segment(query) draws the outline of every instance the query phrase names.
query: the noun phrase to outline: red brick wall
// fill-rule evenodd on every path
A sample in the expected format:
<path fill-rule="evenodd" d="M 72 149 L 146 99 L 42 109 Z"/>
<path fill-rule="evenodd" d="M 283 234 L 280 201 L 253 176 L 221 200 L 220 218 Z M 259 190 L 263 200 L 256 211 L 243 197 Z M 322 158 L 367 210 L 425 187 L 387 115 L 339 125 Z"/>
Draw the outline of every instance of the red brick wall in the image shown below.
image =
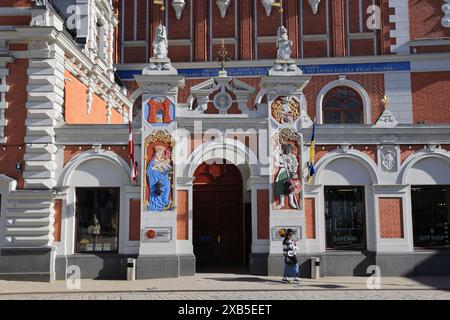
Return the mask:
<path fill-rule="evenodd" d="M 0 16 L 0 25 L 13 26 L 25 26 L 30 24 L 31 18 L 28 16 Z M 1 13 L 1 9 L 0 11 Z"/>
<path fill-rule="evenodd" d="M 395 14 L 395 8 L 389 8 L 389 0 L 380 0 L 379 3 L 382 9 L 382 21 L 381 30 L 379 31 L 381 46 L 380 54 L 391 54 L 390 46 L 396 44 L 396 39 L 390 37 L 390 30 L 395 29 L 395 23 L 391 23 L 389 16 Z"/>
<path fill-rule="evenodd" d="M 81 153 L 90 150 L 92 150 L 92 145 L 83 145 L 79 146 L 69 145 L 64 147 L 64 165 L 66 165 L 68 161 L 69 161 L 76 156 Z M 104 145 L 106 146 L 102 146 L 102 149 L 114 152 L 115 153 L 124 159 L 125 162 L 130 163 L 130 161 L 128 153 L 128 146 L 110 146 Z"/>
<path fill-rule="evenodd" d="M 129 41 L 134 40 L 134 1 L 129 1 L 125 3 L 125 7 L 123 8 L 121 13 L 123 16 L 125 28 L 124 29 L 124 41 Z M 122 20 L 122 16 L 120 20 L 121 22 Z"/>
<path fill-rule="evenodd" d="M 381 114 L 383 110 L 383 106 L 380 104 L 384 96 L 384 74 L 359 74 L 357 75 L 348 75 L 347 79 L 359 83 L 366 91 L 369 96 L 371 104 L 371 120 L 374 124 Z M 325 85 L 333 81 L 338 79 L 338 76 L 313 76 L 309 83 L 304 90 L 305 96 L 307 100 L 307 108 L 308 114 L 312 120 L 316 117 L 316 103 L 320 92 Z"/>
<path fill-rule="evenodd" d="M 263 189 L 259 189 L 261 190 L 257 190 L 257 239 L 269 239 L 270 234 L 269 217 L 270 212 L 269 201 L 269 190 Z"/>
<path fill-rule="evenodd" d="M 433 38 L 450 37 L 450 28 L 444 28 L 441 23 L 441 19 L 443 18 L 444 14 L 441 8 L 444 3 L 443 1 L 433 0 L 408 0 L 409 6 L 410 30 L 410 36 L 411 40 L 423 38 Z"/>
<path fill-rule="evenodd" d="M 28 49 L 28 44 L 26 43 L 10 43 L 9 46 L 9 50 L 12 51 L 27 51 Z"/>
<path fill-rule="evenodd" d="M 351 147 L 355 150 L 357 150 L 367 155 L 375 163 L 377 163 L 377 146 L 375 145 L 352 145 Z M 336 145 L 316 145 L 315 160 L 316 163 L 324 156 L 328 153 L 335 150 L 340 146 Z"/>
<path fill-rule="evenodd" d="M 193 6 L 193 28 L 192 43 L 194 54 L 193 61 L 209 61 L 209 35 L 216 39 L 235 37 L 235 28 L 238 27 L 238 56 L 231 58 L 244 60 L 255 59 L 255 45 L 254 41 L 255 32 L 258 37 L 276 36 L 277 30 L 280 23 L 280 15 L 277 8 L 273 7 L 271 16 L 267 17 L 261 1 L 256 1 L 256 18 L 254 14 L 253 1 L 238 1 L 238 17 L 234 17 L 236 2 L 232 0 L 225 19 L 221 18 L 215 0 L 209 9 L 209 1 L 194 1 Z M 299 1 L 284 1 L 284 11 L 283 15 L 284 23 L 288 30 L 290 39 L 294 42 L 292 57 L 299 59 L 301 50 L 300 35 L 302 27 L 304 35 L 325 35 L 329 31 L 331 37 L 330 48 L 331 56 L 348 56 L 346 33 L 346 0 L 336 0 L 330 1 L 329 22 L 330 30 L 327 30 L 326 0 L 320 3 L 318 13 L 314 15 L 307 0 L 303 0 L 303 25 L 300 26 L 299 7 Z M 152 55 L 151 44 L 155 29 L 162 17 L 158 6 L 152 5 L 146 8 L 146 0 L 138 0 L 137 17 L 137 40 L 145 40 L 146 34 L 150 35 L 147 54 Z M 174 11 L 169 3 L 167 10 L 169 27 L 169 39 L 191 39 L 190 30 L 191 21 L 190 12 L 191 1 L 187 1 L 181 20 L 177 20 Z M 395 25 L 389 22 L 389 14 L 394 12 L 388 8 L 388 0 L 376 0 L 375 4 L 382 6 L 382 31 L 377 32 L 378 53 L 390 54 L 391 39 L 389 32 Z M 134 40 L 134 1 L 127 1 L 124 9 L 120 10 L 120 19 L 125 18 L 125 41 Z M 303 44 L 304 57 L 327 57 L 327 41 L 323 41 L 307 42 Z M 373 40 L 353 40 L 351 44 L 351 52 L 352 56 L 373 55 L 374 49 Z M 169 50 L 172 61 L 188 62 L 191 58 L 191 49 L 188 45 L 181 48 L 172 44 Z M 358 2 L 351 0 L 349 8 L 350 15 L 349 19 L 350 31 L 354 33 L 359 33 L 359 13 Z M 134 63 L 145 63 L 146 55 L 141 53 L 144 48 L 133 48 L 127 47 L 125 51 L 125 62 Z M 275 43 L 258 43 L 258 59 L 272 59 L 276 57 Z M 372 0 L 363 0 L 363 32 L 368 32 L 366 22 L 368 15 L 366 8 L 372 4 Z M 210 8 L 212 12 L 212 30 L 209 30 L 209 12 Z M 235 48 L 231 48 L 230 53 L 235 54 Z M 146 15 L 150 16 L 146 26 Z M 255 20 L 259 21 L 255 29 Z M 119 9 L 121 4 L 115 4 Z M 234 19 L 239 19 L 237 25 Z"/>
<path fill-rule="evenodd" d="M 413 119 L 414 123 L 420 122 L 431 123 L 449 123 L 450 119 L 450 72 L 426 72 L 422 73 L 411 73 L 413 103 Z M 430 97 L 434 97 L 431 100 Z"/>
<path fill-rule="evenodd" d="M 403 238 L 403 221 L 402 198 L 379 198 L 379 205 L 380 227 L 380 234 L 381 238 Z"/>
<path fill-rule="evenodd" d="M 424 148 L 424 145 L 411 145 L 411 149 L 410 150 L 409 146 L 403 145 L 405 146 L 400 146 L 400 151 L 401 163 L 402 163 L 410 156 L 416 151 Z"/>
<path fill-rule="evenodd" d="M 5 118 L 7 121 L 7 125 L 5 129 L 5 135 L 7 139 L 6 144 L 0 145 L 0 172 L 8 176 L 17 180 L 17 186 L 19 190 L 24 187 L 23 173 L 16 171 L 16 161 L 23 164 L 25 148 L 24 144 L 26 111 L 28 75 L 27 77 L 28 59 L 17 59 L 8 65 L 9 75 L 7 78 L 8 91 L 6 95 L 6 99 L 8 106 L 5 112 Z"/>
<path fill-rule="evenodd" d="M 330 2 L 331 4 L 331 36 L 332 42 L 333 56 L 340 57 L 347 55 L 346 49 L 345 22 L 345 11 L 344 0 L 335 0 Z"/>
<path fill-rule="evenodd" d="M 419 53 L 419 54 L 424 53 L 439 53 L 446 52 L 444 53 L 450 52 L 450 45 L 438 45 L 434 46 L 425 46 L 413 47 L 411 50 L 412 53 L 416 48 L 416 54 Z"/>
<path fill-rule="evenodd" d="M 195 28 L 194 45 L 194 61 L 206 61 L 208 57 L 208 53 L 207 28 L 208 4 L 204 1 L 195 1 L 194 8 L 194 24 Z"/>
<path fill-rule="evenodd" d="M 240 1 L 239 16 L 240 14 L 240 49 L 241 53 L 240 60 L 251 60 L 253 57 L 253 16 L 252 3 L 249 1 Z"/>
<path fill-rule="evenodd" d="M 54 225 L 53 223 L 54 230 L 53 234 L 54 240 L 54 242 L 59 242 L 61 241 L 61 237 L 62 217 L 62 200 L 60 199 L 56 199 L 54 203 L 54 208 L 55 212 L 54 217 Z"/>
<path fill-rule="evenodd" d="M 140 199 L 130 199 L 129 204 L 129 241 L 140 241 Z"/>
<path fill-rule="evenodd" d="M 33 3 L 33 1 L 31 0 L 1 0 L 0 3 L 0 7 L 31 7 Z"/>
<path fill-rule="evenodd" d="M 177 240 L 189 240 L 189 216 L 188 195 L 189 195 L 187 190 L 178 190 L 177 193 Z"/>
<path fill-rule="evenodd" d="M 305 225 L 306 229 L 305 233 L 306 239 L 314 239 L 316 238 L 315 227 L 315 199 L 313 198 L 305 198 Z"/>
<path fill-rule="evenodd" d="M 372 113 L 371 120 L 374 124 L 383 111 L 383 106 L 381 105 L 381 101 L 384 95 L 384 74 L 362 74 L 360 75 L 348 75 L 347 79 L 352 80 L 360 84 L 368 93 L 371 103 L 371 111 Z M 309 83 L 306 87 L 304 91 L 307 102 L 307 111 L 312 120 L 316 117 L 316 103 L 319 93 L 325 85 L 332 81 L 338 80 L 338 76 L 313 76 Z M 189 96 L 191 87 L 207 80 L 206 78 L 187 78 L 185 87 L 179 90 L 178 99 L 180 103 L 186 103 Z M 240 78 L 238 79 L 252 86 L 256 89 L 254 94 L 250 97 L 248 105 L 251 109 L 254 105 L 256 96 L 260 88 L 259 89 L 260 77 L 249 77 L 247 78 Z M 135 86 L 135 81 L 127 81 L 126 85 L 131 91 Z"/>

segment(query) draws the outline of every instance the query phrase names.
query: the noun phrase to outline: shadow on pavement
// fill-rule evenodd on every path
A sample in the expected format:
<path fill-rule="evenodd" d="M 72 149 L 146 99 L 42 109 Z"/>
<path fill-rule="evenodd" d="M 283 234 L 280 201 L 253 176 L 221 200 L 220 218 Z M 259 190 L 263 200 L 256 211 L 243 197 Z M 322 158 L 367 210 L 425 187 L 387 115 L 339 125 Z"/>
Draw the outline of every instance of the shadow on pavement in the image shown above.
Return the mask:
<path fill-rule="evenodd" d="M 282 284 L 281 280 L 279 281 L 277 280 L 265 279 L 257 277 L 216 277 L 212 278 L 204 278 L 207 280 L 212 280 L 226 282 L 244 282 L 261 283 L 265 283 Z"/>

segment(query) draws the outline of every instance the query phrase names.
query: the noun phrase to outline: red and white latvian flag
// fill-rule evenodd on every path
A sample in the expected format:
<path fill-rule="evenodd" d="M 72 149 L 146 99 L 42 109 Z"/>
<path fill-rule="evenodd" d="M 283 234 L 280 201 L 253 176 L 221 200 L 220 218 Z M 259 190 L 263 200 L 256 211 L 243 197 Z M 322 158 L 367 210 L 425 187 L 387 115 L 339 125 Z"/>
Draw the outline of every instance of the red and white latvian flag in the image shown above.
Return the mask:
<path fill-rule="evenodd" d="M 128 145 L 129 155 L 131 161 L 130 168 L 131 166 L 130 177 L 131 181 L 136 182 L 138 173 L 137 164 L 135 160 L 134 153 L 134 142 L 133 138 L 132 125 L 130 121 L 129 123 L 129 141 Z"/>

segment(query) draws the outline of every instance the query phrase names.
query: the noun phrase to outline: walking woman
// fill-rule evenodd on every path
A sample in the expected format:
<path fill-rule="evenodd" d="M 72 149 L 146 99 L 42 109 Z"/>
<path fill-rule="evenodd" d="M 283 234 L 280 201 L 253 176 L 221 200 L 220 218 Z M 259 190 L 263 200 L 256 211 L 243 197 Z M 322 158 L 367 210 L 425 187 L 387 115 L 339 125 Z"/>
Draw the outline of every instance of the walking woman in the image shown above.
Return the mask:
<path fill-rule="evenodd" d="M 283 241 L 283 252 L 285 265 L 284 268 L 284 273 L 282 281 L 284 283 L 290 283 L 289 278 L 295 278 L 292 280 L 296 283 L 300 282 L 299 281 L 299 269 L 298 262 L 296 257 L 298 249 L 298 241 L 291 240 L 295 232 L 292 229 L 288 229 L 286 233 L 285 237 Z"/>

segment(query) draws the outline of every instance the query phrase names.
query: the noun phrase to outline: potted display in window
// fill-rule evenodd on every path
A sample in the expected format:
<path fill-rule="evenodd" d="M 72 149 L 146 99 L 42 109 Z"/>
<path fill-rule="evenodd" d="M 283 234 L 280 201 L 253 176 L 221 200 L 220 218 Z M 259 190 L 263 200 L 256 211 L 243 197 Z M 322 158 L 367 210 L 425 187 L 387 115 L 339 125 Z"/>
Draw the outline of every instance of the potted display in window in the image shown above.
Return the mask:
<path fill-rule="evenodd" d="M 101 232 L 101 228 L 100 223 L 98 219 L 94 213 L 93 222 L 93 224 L 89 225 L 88 228 L 88 234 L 91 235 L 99 235 Z"/>

